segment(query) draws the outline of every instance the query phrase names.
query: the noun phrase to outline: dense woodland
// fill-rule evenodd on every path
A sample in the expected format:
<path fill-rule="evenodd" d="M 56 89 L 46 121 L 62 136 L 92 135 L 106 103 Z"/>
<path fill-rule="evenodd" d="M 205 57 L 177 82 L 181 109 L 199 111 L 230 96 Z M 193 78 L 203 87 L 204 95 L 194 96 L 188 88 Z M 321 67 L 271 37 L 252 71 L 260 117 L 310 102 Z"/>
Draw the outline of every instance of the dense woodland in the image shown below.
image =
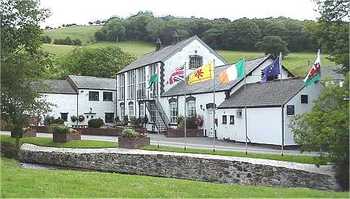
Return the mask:
<path fill-rule="evenodd" d="M 103 27 L 100 31 L 96 32 L 95 37 L 97 41 L 111 41 L 138 40 L 154 42 L 159 37 L 165 46 L 174 42 L 178 39 L 183 39 L 195 35 L 197 35 L 212 47 L 216 49 L 239 50 L 258 50 L 257 43 L 264 40 L 265 36 L 277 36 L 277 39 L 285 42 L 289 51 L 297 52 L 300 51 L 313 51 L 319 46 L 319 42 L 317 38 L 318 23 L 314 21 L 302 21 L 283 17 L 275 18 L 252 19 L 242 18 L 232 21 L 226 18 L 214 19 L 198 18 L 194 17 L 188 18 L 181 18 L 172 16 L 156 17 L 150 12 L 144 12 L 140 11 L 135 15 L 125 18 L 112 17 L 105 22 Z"/>

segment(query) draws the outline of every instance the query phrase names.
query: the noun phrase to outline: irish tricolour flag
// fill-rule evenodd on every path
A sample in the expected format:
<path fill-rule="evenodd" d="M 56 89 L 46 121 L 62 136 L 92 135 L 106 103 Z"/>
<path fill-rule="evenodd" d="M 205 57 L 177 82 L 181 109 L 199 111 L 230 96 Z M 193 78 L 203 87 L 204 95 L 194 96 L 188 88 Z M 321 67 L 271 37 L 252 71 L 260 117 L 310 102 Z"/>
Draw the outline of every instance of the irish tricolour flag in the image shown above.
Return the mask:
<path fill-rule="evenodd" d="M 308 86 L 319 81 L 320 81 L 321 76 L 321 72 L 320 67 L 321 67 L 320 62 L 320 50 L 318 50 L 317 57 L 313 65 L 310 69 L 307 75 L 304 80 L 305 87 L 306 86 Z"/>
<path fill-rule="evenodd" d="M 219 74 L 219 79 L 221 84 L 226 84 L 230 82 L 238 79 L 239 80 L 243 78 L 245 74 L 245 62 L 242 58 L 240 61 L 235 64 L 230 66 Z"/>

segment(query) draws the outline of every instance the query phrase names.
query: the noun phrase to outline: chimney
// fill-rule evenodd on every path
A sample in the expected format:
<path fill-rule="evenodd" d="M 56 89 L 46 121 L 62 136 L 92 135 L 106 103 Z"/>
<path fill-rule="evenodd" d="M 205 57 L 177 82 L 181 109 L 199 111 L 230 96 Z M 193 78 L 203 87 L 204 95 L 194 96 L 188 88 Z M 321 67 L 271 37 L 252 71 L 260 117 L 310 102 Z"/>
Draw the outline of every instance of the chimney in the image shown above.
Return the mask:
<path fill-rule="evenodd" d="M 156 43 L 156 51 L 158 51 L 161 47 L 161 43 L 162 45 L 160 38 L 157 38 Z"/>

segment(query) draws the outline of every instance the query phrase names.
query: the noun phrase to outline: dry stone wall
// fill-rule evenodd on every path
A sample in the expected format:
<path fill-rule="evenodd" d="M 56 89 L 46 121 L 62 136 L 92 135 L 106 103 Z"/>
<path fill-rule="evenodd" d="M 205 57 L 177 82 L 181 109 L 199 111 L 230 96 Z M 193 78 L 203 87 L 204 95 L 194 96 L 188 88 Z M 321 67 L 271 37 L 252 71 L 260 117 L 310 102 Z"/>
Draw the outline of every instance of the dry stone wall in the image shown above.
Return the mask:
<path fill-rule="evenodd" d="M 44 147 L 28 144 L 23 144 L 20 150 L 19 156 L 21 161 L 31 163 L 47 164 L 59 166 L 89 169 L 103 171 L 142 175 L 169 177 L 223 183 L 234 183 L 246 185 L 261 185 L 291 187 L 303 187 L 328 190 L 337 190 L 338 188 L 332 170 L 327 166 L 318 168 L 314 165 L 268 160 L 210 155 L 179 153 L 150 151 L 131 149 L 121 149 L 117 148 L 101 149 L 75 149 Z"/>

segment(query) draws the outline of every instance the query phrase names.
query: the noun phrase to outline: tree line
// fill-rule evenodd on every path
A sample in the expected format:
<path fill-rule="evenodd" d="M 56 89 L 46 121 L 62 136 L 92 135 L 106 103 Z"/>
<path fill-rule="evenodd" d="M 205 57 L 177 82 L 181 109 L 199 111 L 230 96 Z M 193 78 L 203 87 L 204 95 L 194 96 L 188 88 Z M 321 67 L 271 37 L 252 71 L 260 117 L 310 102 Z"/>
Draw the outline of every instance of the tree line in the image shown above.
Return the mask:
<path fill-rule="evenodd" d="M 101 30 L 95 32 L 95 37 L 97 41 L 112 41 L 135 40 L 141 40 L 150 42 L 154 42 L 159 37 L 164 45 L 168 45 L 174 42 L 178 39 L 184 39 L 197 34 L 201 38 L 214 49 L 241 50 L 258 50 L 257 43 L 263 41 L 265 36 L 274 36 L 286 43 L 289 51 L 314 51 L 319 45 L 316 35 L 316 30 L 317 22 L 313 21 L 302 21 L 283 17 L 273 18 L 252 19 L 242 18 L 232 21 L 226 18 L 214 19 L 198 18 L 194 17 L 188 18 L 181 18 L 172 16 L 156 17 L 151 12 L 145 11 L 141 11 L 134 15 L 127 18 L 112 17 L 105 22 Z"/>

